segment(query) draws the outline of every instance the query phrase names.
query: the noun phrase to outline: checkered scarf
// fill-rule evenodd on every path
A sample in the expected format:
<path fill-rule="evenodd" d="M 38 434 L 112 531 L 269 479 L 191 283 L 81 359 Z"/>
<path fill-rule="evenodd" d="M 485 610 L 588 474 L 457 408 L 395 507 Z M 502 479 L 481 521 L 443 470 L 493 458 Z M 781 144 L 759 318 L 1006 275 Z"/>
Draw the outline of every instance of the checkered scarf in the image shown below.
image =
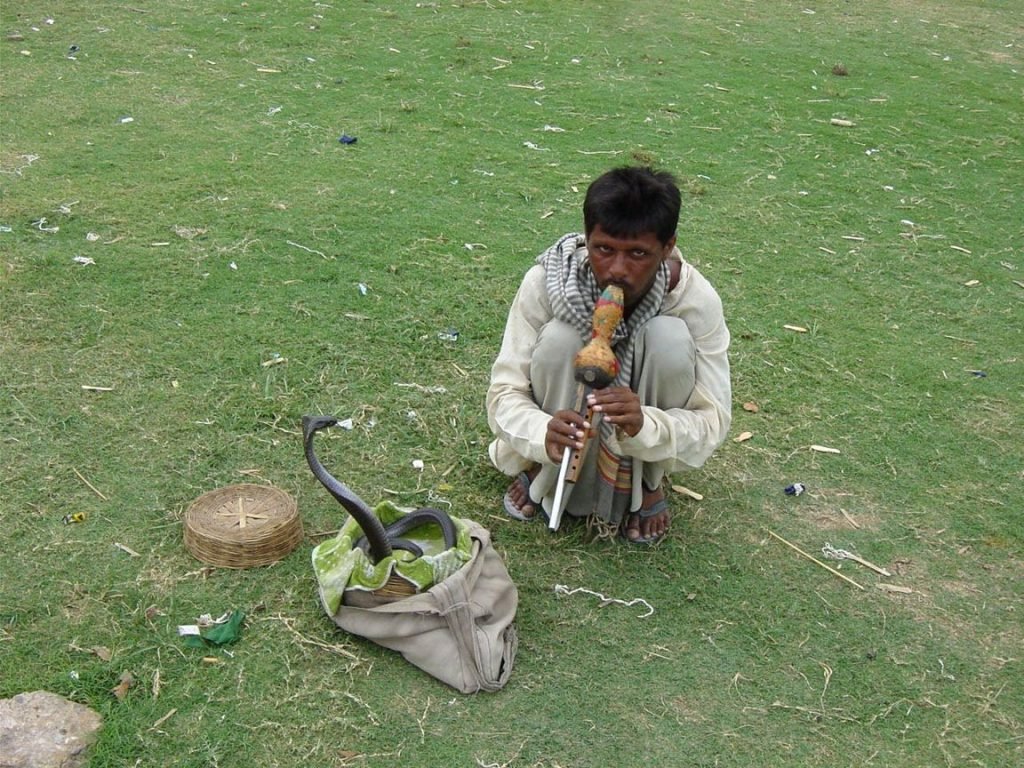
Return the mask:
<path fill-rule="evenodd" d="M 584 234 L 570 233 L 560 239 L 536 260 L 546 269 L 546 286 L 554 316 L 576 328 L 585 344 L 591 339 L 593 331 L 592 318 L 601 290 L 591 269 Z M 594 516 L 607 523 L 617 525 L 629 510 L 632 482 L 632 458 L 618 455 L 610 447 L 615 426 L 602 420 L 598 450 L 598 472 L 600 480 L 594 506 Z M 662 263 L 651 288 L 629 315 L 616 327 L 611 343 L 621 370 L 612 385 L 631 387 L 634 348 L 637 331 L 660 313 L 669 282 L 668 264 Z"/>

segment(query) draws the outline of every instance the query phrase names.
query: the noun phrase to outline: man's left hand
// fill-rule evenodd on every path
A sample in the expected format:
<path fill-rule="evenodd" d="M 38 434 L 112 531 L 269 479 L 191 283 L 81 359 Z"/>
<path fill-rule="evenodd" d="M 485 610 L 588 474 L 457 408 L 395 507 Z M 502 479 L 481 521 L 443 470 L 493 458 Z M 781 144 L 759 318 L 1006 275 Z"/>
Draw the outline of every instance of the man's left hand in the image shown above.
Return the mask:
<path fill-rule="evenodd" d="M 593 407 L 595 412 L 602 413 L 605 419 L 627 435 L 633 437 L 639 432 L 643 425 L 644 419 L 640 400 L 637 394 L 627 387 L 610 387 L 592 391 L 588 397 L 588 404 Z"/>

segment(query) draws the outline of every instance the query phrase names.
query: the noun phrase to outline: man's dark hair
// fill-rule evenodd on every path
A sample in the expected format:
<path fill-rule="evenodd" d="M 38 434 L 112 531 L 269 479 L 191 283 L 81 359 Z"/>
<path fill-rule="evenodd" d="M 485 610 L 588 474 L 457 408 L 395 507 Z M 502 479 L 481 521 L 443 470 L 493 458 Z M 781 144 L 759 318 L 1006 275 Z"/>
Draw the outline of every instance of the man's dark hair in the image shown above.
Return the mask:
<path fill-rule="evenodd" d="M 680 213 L 681 197 L 675 178 L 669 173 L 644 167 L 621 167 L 606 172 L 592 182 L 587 191 L 583 207 L 585 233 L 589 236 L 597 224 L 611 237 L 628 238 L 647 233 L 654 233 L 662 244 L 667 243 L 676 233 Z"/>

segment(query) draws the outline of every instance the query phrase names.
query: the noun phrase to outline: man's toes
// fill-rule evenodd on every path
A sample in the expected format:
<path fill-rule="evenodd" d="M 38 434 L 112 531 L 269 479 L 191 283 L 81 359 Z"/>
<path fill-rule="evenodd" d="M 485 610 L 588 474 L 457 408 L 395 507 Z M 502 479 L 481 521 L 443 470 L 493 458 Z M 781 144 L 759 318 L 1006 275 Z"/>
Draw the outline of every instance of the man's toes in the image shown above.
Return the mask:
<path fill-rule="evenodd" d="M 517 481 L 513 483 L 507 491 L 509 499 L 519 514 L 526 518 L 532 518 L 536 511 L 528 493 L 524 489 L 521 483 Z"/>
<path fill-rule="evenodd" d="M 626 535 L 631 540 L 646 539 L 658 539 L 667 533 L 669 526 L 669 516 L 667 512 L 645 518 L 632 516 Z"/>

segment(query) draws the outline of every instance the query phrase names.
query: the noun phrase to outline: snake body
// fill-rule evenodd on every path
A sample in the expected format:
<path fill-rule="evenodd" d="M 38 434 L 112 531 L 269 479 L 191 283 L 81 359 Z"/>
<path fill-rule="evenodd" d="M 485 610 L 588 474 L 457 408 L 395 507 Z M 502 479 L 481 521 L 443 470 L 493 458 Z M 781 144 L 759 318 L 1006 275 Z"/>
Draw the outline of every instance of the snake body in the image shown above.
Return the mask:
<path fill-rule="evenodd" d="M 339 421 L 333 416 L 306 416 L 302 418 L 305 457 L 315 477 L 340 504 L 347 510 L 365 534 L 355 542 L 354 548 L 362 548 L 374 563 L 392 555 L 394 549 L 409 551 L 416 557 L 421 557 L 423 553 L 418 544 L 401 537 L 410 531 L 423 525 L 432 523 L 440 526 L 446 550 L 456 545 L 457 532 L 451 518 L 442 511 L 430 508 L 420 508 L 385 527 L 365 502 L 346 485 L 332 476 L 322 465 L 313 450 L 313 439 L 317 431 L 334 425 Z"/>

